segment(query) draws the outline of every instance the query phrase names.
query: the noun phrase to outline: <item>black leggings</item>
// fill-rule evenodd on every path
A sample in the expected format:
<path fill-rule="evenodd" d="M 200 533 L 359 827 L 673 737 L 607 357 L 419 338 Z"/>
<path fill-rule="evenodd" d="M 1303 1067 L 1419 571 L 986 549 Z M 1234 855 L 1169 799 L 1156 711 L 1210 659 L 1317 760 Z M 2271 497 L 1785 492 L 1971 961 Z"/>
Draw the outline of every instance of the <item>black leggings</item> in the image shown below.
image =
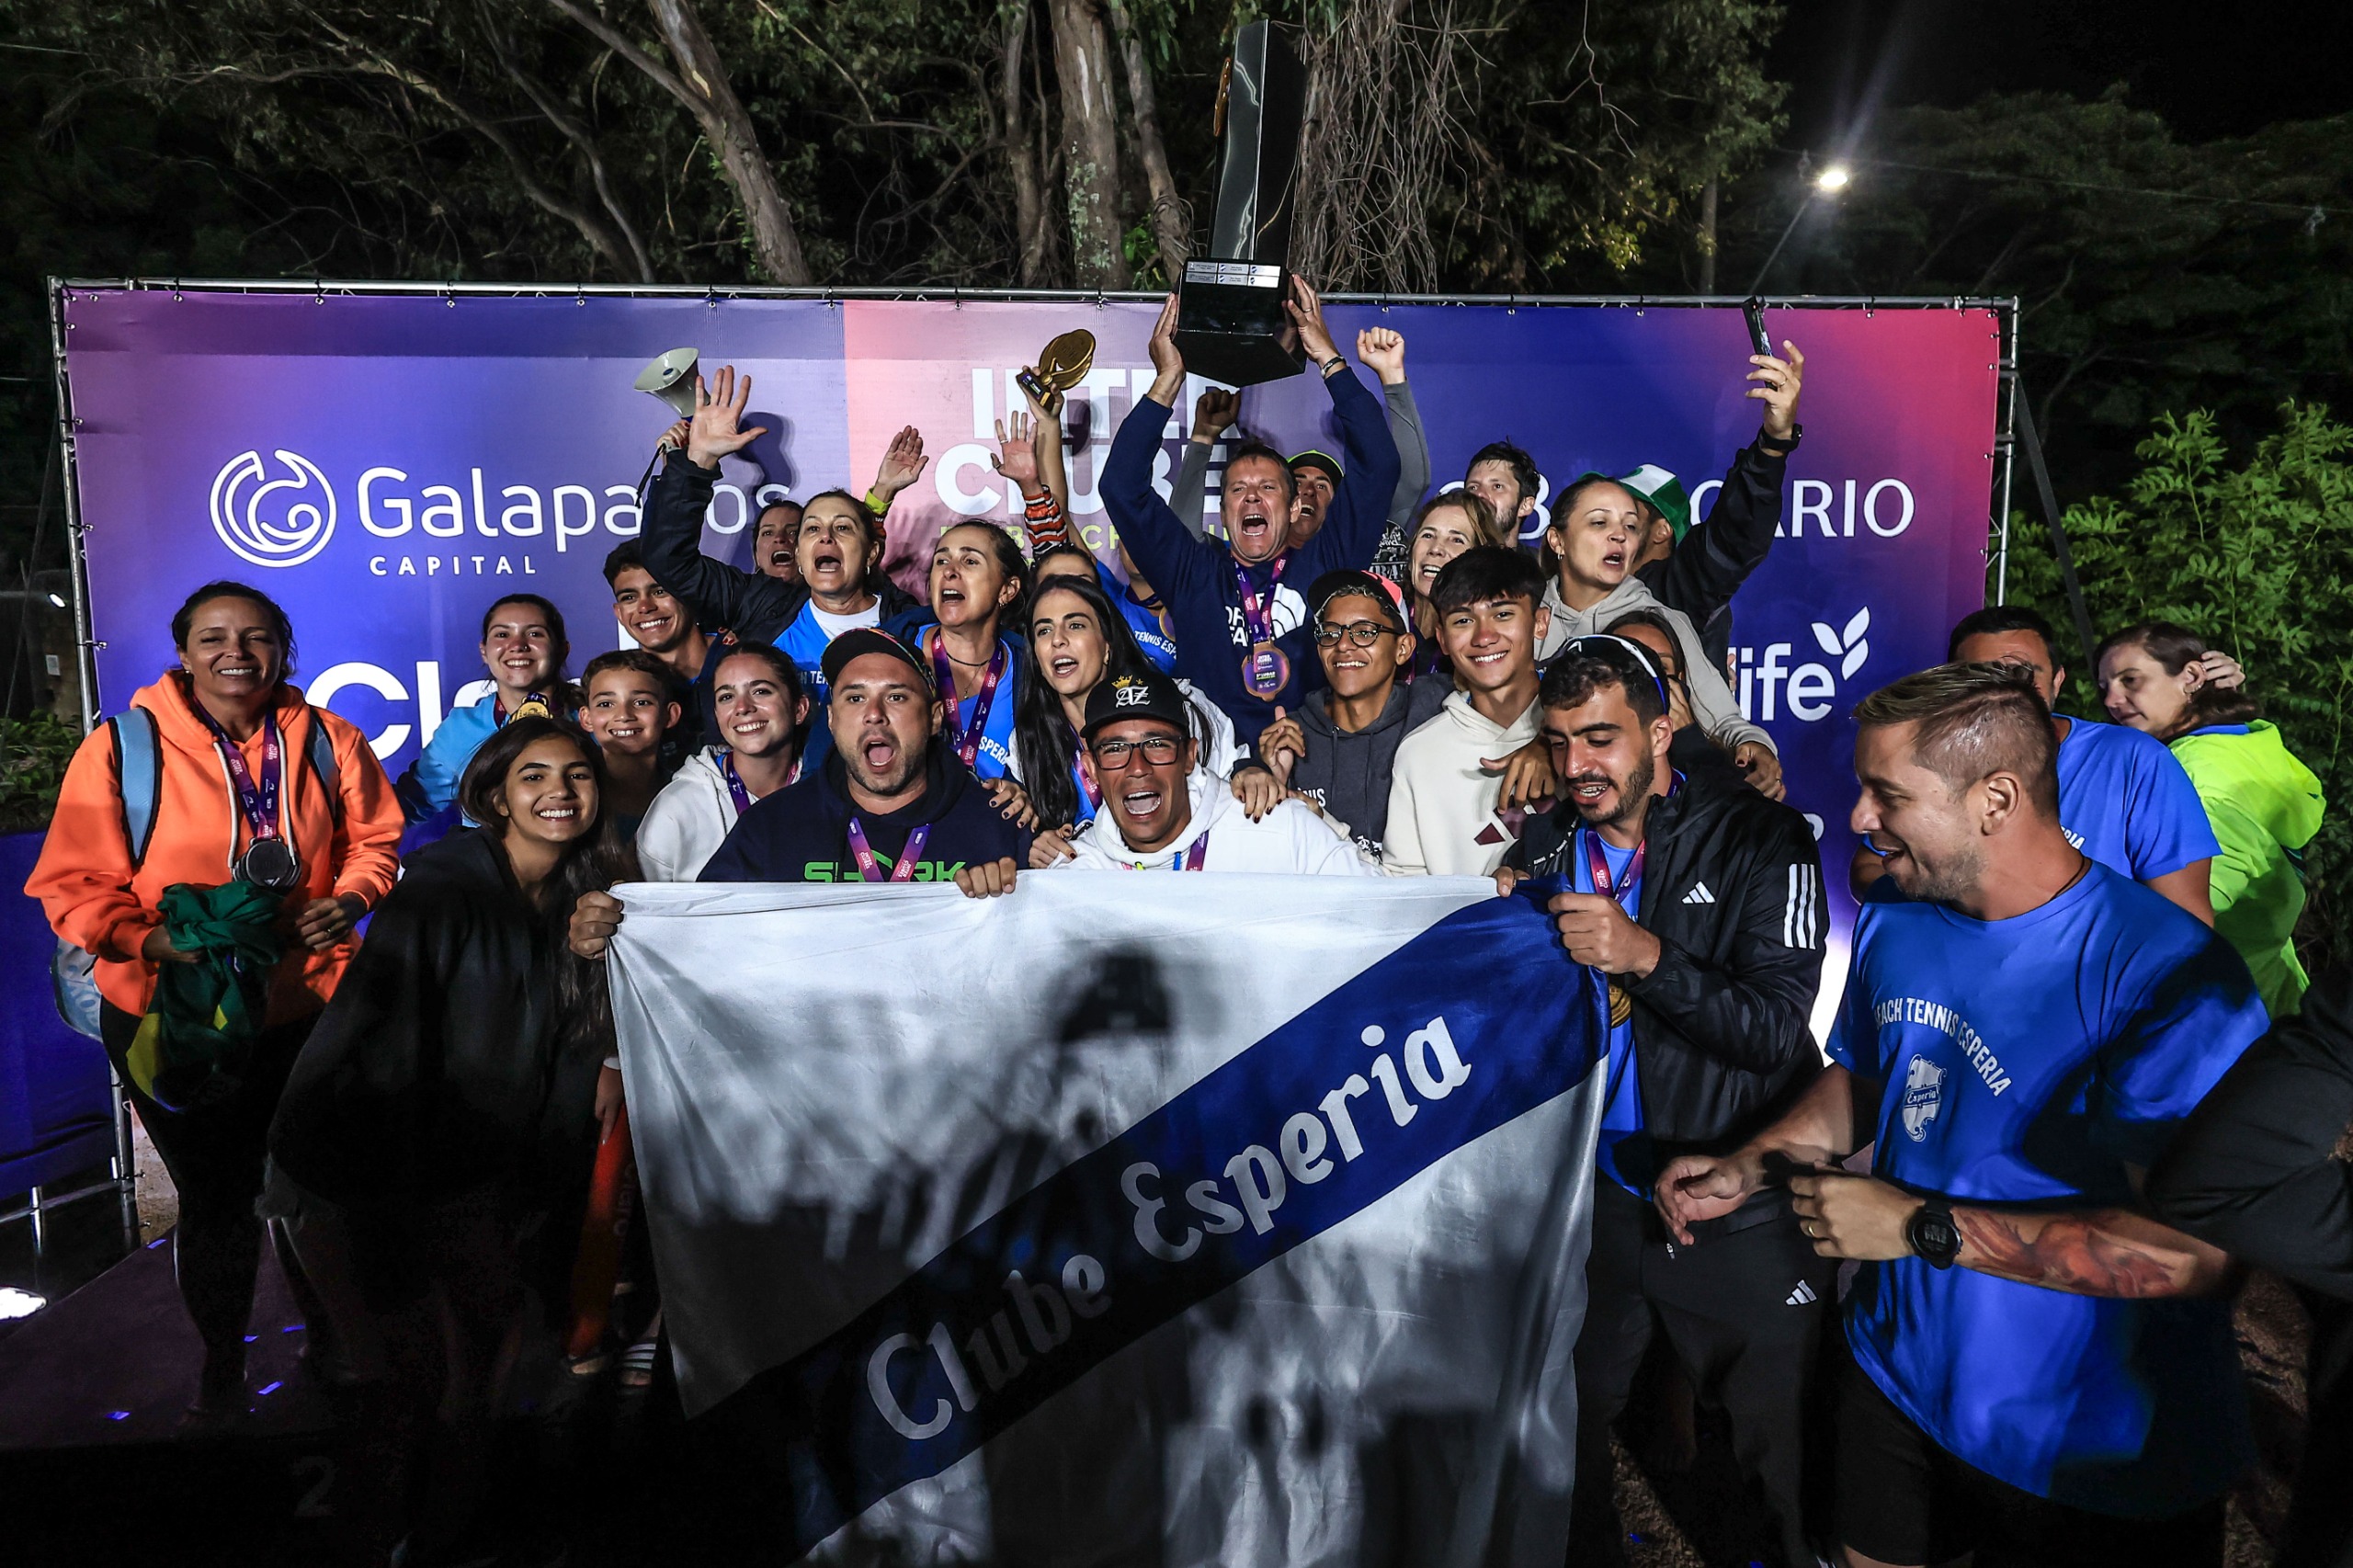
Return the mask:
<path fill-rule="evenodd" d="M 285 1082 L 317 1015 L 265 1028 L 257 1039 L 250 1070 L 238 1089 L 223 1101 L 178 1112 L 165 1108 L 135 1087 L 125 1059 L 142 1020 L 108 1002 L 101 1008 L 101 1039 L 145 1129 L 177 1188 L 179 1219 L 175 1235 L 176 1275 L 186 1309 L 206 1346 L 208 1365 L 225 1370 L 240 1365 L 255 1290 L 262 1233 L 255 1204 L 262 1189 L 267 1132 Z"/>

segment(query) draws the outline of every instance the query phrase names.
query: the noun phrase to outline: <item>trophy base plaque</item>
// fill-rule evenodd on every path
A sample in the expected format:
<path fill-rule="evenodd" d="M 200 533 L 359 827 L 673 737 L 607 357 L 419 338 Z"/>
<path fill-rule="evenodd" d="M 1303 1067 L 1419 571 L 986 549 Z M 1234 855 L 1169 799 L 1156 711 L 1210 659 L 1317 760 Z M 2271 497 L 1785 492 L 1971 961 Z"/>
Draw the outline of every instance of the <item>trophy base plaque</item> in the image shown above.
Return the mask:
<path fill-rule="evenodd" d="M 1305 360 L 1284 307 L 1288 279 L 1283 267 L 1259 262 L 1204 259 L 1186 263 L 1175 340 L 1189 371 L 1229 386 L 1242 387 L 1280 380 L 1299 373 Z"/>

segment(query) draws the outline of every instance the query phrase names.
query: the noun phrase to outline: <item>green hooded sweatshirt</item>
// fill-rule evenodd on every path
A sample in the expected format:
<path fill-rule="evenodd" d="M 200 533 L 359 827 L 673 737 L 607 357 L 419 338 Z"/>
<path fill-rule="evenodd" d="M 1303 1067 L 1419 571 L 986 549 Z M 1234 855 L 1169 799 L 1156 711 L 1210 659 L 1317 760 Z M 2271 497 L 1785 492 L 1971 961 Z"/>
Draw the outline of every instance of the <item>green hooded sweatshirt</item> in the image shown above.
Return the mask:
<path fill-rule="evenodd" d="M 2292 933 L 2306 901 L 2300 855 L 2320 826 L 2325 801 L 2320 780 L 2285 747 L 2274 724 L 2260 720 L 2245 726 L 2216 726 L 2183 734 L 2169 744 L 2194 783 L 2222 852 L 2212 863 L 2211 893 L 2216 929 L 2243 955 L 2268 1010 L 2276 1018 L 2298 1012 L 2308 982 L 2292 946 Z"/>

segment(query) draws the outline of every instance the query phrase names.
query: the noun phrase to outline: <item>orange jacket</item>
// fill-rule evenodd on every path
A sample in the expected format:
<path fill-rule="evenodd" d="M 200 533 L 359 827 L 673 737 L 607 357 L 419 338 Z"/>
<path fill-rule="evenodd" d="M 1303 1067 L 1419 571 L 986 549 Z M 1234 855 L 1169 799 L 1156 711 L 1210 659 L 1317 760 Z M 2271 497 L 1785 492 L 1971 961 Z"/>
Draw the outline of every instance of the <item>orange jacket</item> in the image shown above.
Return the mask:
<path fill-rule="evenodd" d="M 40 901 L 58 936 L 95 955 L 97 988 L 108 1001 L 129 1013 L 144 1013 L 154 987 L 156 966 L 138 956 L 148 933 L 163 922 L 157 909 L 165 888 L 183 882 L 208 888 L 226 881 L 249 834 L 212 733 L 194 709 L 184 676 L 173 671 L 131 699 L 153 716 L 161 758 L 159 800 L 145 860 L 133 869 L 110 732 L 103 725 L 86 737 L 67 769 L 45 843 L 25 891 Z M 315 899 L 355 892 L 371 908 L 396 882 L 403 814 L 389 780 L 360 732 L 335 714 L 310 706 L 297 688 L 284 686 L 275 712 L 283 739 L 285 782 L 280 802 L 281 828 L 298 856 L 301 881 L 284 901 L 290 912 Z M 329 997 L 358 944 L 353 937 L 320 952 L 302 947 L 290 936 L 288 950 L 273 976 L 267 1021 L 275 1024 L 317 1012 Z M 312 726 L 324 723 L 337 758 L 343 821 L 335 824 L 324 782 L 306 761 Z M 263 740 L 260 730 L 241 747 L 254 778 L 261 774 Z"/>

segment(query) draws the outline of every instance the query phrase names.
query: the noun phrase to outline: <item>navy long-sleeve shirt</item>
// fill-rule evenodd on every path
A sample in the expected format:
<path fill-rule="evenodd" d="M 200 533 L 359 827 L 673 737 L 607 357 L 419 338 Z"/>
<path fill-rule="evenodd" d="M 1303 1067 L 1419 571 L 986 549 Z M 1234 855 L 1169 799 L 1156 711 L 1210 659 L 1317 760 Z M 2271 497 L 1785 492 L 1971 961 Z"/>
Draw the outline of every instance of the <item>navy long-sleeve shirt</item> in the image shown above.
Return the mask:
<path fill-rule="evenodd" d="M 1099 476 L 1099 494 L 1129 552 L 1167 608 L 1176 647 L 1176 669 L 1233 720 L 1238 744 L 1246 749 L 1272 720 L 1277 704 L 1294 710 L 1323 680 L 1302 597 L 1307 586 L 1328 570 L 1370 567 L 1376 554 L 1400 472 L 1400 456 L 1388 430 L 1381 401 L 1345 369 L 1325 380 L 1341 432 L 1347 477 L 1331 500 L 1324 528 L 1302 547 L 1283 552 L 1282 596 L 1273 589 L 1273 562 L 1245 568 L 1252 585 L 1272 614 L 1276 643 L 1290 665 L 1284 687 L 1270 699 L 1256 698 L 1244 685 L 1243 665 L 1251 645 L 1242 612 L 1235 559 L 1226 542 L 1189 533 L 1152 485 L 1153 463 L 1172 409 L 1149 399 L 1139 399 L 1116 435 Z"/>

